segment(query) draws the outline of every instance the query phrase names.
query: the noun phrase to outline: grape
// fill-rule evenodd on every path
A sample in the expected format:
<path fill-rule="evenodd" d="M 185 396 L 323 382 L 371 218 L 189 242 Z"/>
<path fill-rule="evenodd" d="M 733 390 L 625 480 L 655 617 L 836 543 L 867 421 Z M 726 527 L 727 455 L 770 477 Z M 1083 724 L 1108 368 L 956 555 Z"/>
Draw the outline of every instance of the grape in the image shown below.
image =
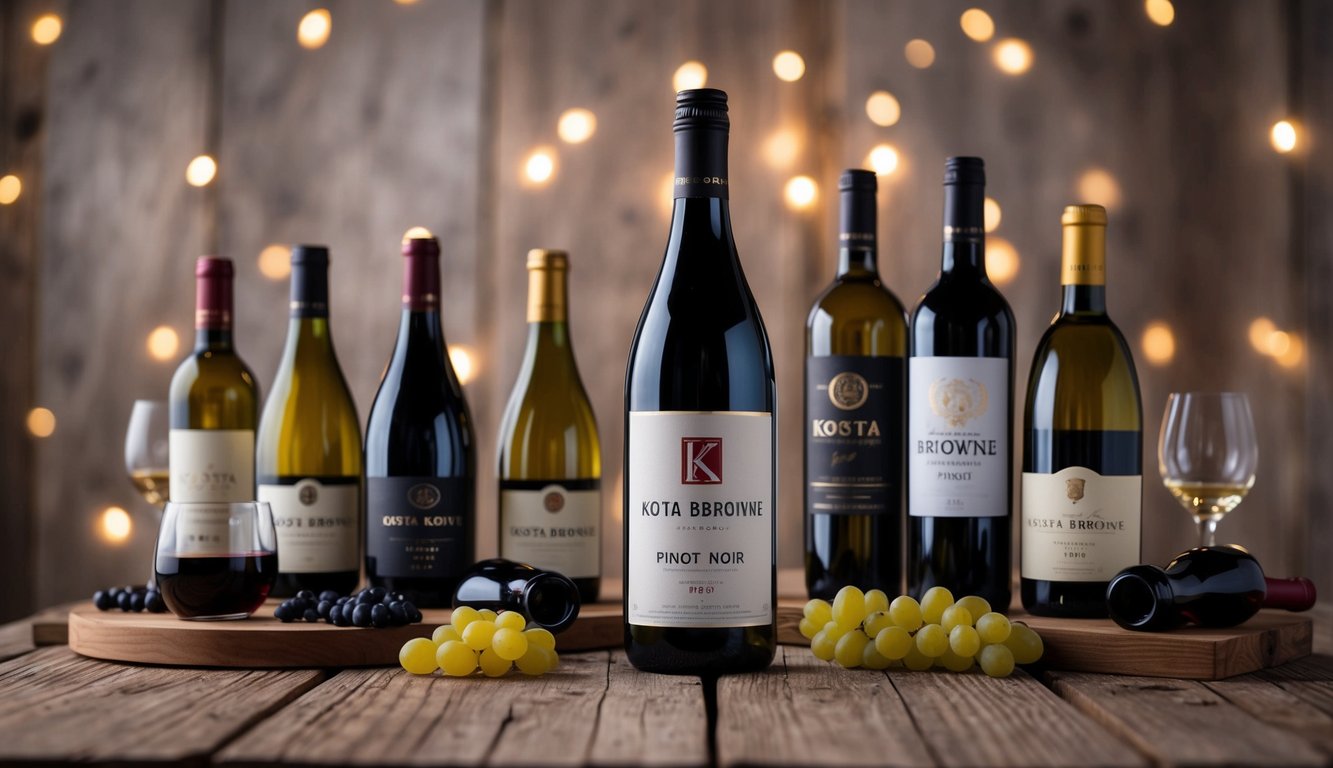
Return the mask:
<path fill-rule="evenodd" d="M 908 632 L 915 632 L 922 626 L 923 620 L 921 608 L 917 601 L 909 596 L 904 595 L 895 598 L 889 606 L 889 614 L 894 623 Z"/>
<path fill-rule="evenodd" d="M 478 612 L 480 618 L 490 621 L 494 623 L 498 617 L 498 615 L 494 610 L 488 609 L 480 609 Z"/>
<path fill-rule="evenodd" d="M 887 611 L 889 604 L 889 600 L 887 594 L 879 589 L 871 589 L 865 593 L 864 598 L 865 609 L 868 614 L 881 611 Z"/>
<path fill-rule="evenodd" d="M 554 636 L 549 630 L 539 627 L 534 627 L 524 631 L 524 635 L 528 640 L 530 646 L 534 645 L 554 651 L 556 645 Z"/>
<path fill-rule="evenodd" d="M 982 641 L 987 644 L 1001 644 L 1010 636 L 1011 626 L 1007 618 L 1001 614 L 995 612 L 991 612 L 981 616 L 976 623 L 976 629 Z"/>
<path fill-rule="evenodd" d="M 402 667 L 410 673 L 417 675 L 432 675 L 438 667 L 436 660 L 437 645 L 428 638 L 414 638 L 403 645 L 400 651 L 399 660 Z"/>
<path fill-rule="evenodd" d="M 461 641 L 461 636 L 452 625 L 446 624 L 436 628 L 431 636 L 431 640 L 438 646 L 449 640 L 457 640 Z"/>
<path fill-rule="evenodd" d="M 472 608 L 467 606 L 461 606 L 454 609 L 451 614 L 451 624 L 460 634 L 466 627 L 470 623 L 479 618 L 479 612 Z"/>
<path fill-rule="evenodd" d="M 864 668 L 875 670 L 881 670 L 886 669 L 893 664 L 893 661 L 885 657 L 877 651 L 875 643 L 869 641 L 864 647 L 861 663 Z"/>
<path fill-rule="evenodd" d="M 933 665 L 935 660 L 923 654 L 914 645 L 903 659 L 903 664 L 909 669 L 915 671 L 923 671 L 928 669 Z"/>
<path fill-rule="evenodd" d="M 490 649 L 502 658 L 508 661 L 514 661 L 526 653 L 529 645 L 528 640 L 521 631 L 508 627 L 503 627 L 496 630 L 491 638 Z"/>
<path fill-rule="evenodd" d="M 371 606 L 371 621 L 373 627 L 382 628 L 389 626 L 390 620 L 390 615 L 387 606 L 381 603 Z M 312 609 L 306 610 L 306 621 L 317 621 L 319 617 L 317 613 Z"/>
<path fill-rule="evenodd" d="M 973 657 L 970 655 L 961 655 L 948 649 L 938 660 L 939 664 L 945 668 L 953 672 L 964 672 L 971 668 L 973 664 Z"/>
<path fill-rule="evenodd" d="M 864 629 L 868 636 L 875 637 L 884 629 L 890 626 L 893 626 L 893 622 L 886 610 L 879 610 L 868 615 L 864 623 Z"/>
<path fill-rule="evenodd" d="M 352 613 L 351 622 L 354 626 L 361 627 L 367 627 L 371 626 L 372 620 L 372 609 L 370 603 L 361 603 L 356 605 Z"/>
<path fill-rule="evenodd" d="M 974 621 L 981 616 L 992 611 L 988 601 L 981 597 L 973 595 L 968 595 L 958 600 L 955 605 L 965 608 Z"/>
<path fill-rule="evenodd" d="M 841 588 L 835 597 L 832 607 L 832 618 L 841 626 L 849 630 L 854 628 L 861 624 L 867 613 L 865 605 L 864 595 L 860 589 L 851 585 Z"/>
<path fill-rule="evenodd" d="M 1012 623 L 1010 636 L 1004 641 L 1004 645 L 1010 650 L 1017 664 L 1032 664 L 1040 659 L 1044 650 L 1043 641 L 1037 633 L 1025 624 L 1019 623 Z"/>
<path fill-rule="evenodd" d="M 820 630 L 824 632 L 835 642 L 848 632 L 851 631 L 851 627 L 846 627 L 835 621 L 830 621 Z"/>
<path fill-rule="evenodd" d="M 822 629 L 822 625 L 817 624 L 813 622 L 808 618 L 802 618 L 797 626 L 803 638 L 810 639 Z"/>
<path fill-rule="evenodd" d="M 497 628 L 509 628 L 522 632 L 526 627 L 526 621 L 521 613 L 514 611 L 504 611 L 498 615 L 495 621 Z"/>
<path fill-rule="evenodd" d="M 978 662 L 984 673 L 993 678 L 1000 678 L 1007 677 L 1013 672 L 1015 664 L 1014 656 L 1007 646 L 1000 644 L 985 645 L 978 656 Z"/>
<path fill-rule="evenodd" d="M 921 599 L 921 606 L 924 622 L 928 624 L 940 624 L 944 610 L 953 605 L 954 601 L 952 594 L 946 587 L 939 586 L 929 588 Z"/>
<path fill-rule="evenodd" d="M 964 626 L 971 627 L 973 624 L 973 618 L 966 608 L 961 607 L 956 604 L 946 609 L 942 615 L 940 624 L 946 632 L 951 632 L 956 626 Z"/>
<path fill-rule="evenodd" d="M 861 630 L 853 630 L 843 635 L 836 643 L 834 657 L 837 663 L 847 669 L 858 667 L 861 663 L 864 650 L 870 640 Z"/>
<path fill-rule="evenodd" d="M 463 630 L 461 634 L 463 642 L 470 648 L 476 651 L 481 651 L 489 647 L 496 628 L 494 622 L 482 618 L 469 623 Z"/>
<path fill-rule="evenodd" d="M 543 674 L 551 668 L 554 662 L 554 652 L 534 645 L 530 645 L 528 651 L 516 661 L 516 665 L 521 672 L 526 675 L 534 676 Z"/>
<path fill-rule="evenodd" d="M 936 658 L 944 654 L 949 648 L 949 638 L 940 625 L 936 624 L 926 624 L 915 634 L 915 647 L 924 655 L 931 658 Z"/>
<path fill-rule="evenodd" d="M 837 639 L 829 635 L 827 631 L 821 629 L 811 640 L 811 650 L 814 655 L 821 660 L 826 661 L 832 661 L 835 655 Z"/>
<path fill-rule="evenodd" d="M 818 626 L 822 626 L 832 619 L 832 609 L 829 603 L 821 599 L 812 599 L 804 606 L 803 613 L 804 617 L 809 619 Z"/>
<path fill-rule="evenodd" d="M 878 652 L 883 656 L 891 660 L 902 660 L 914 646 L 914 641 L 911 635 L 901 626 L 890 626 L 878 633 L 875 639 L 875 645 Z"/>
<path fill-rule="evenodd" d="M 952 652 L 960 656 L 971 658 L 976 655 L 982 644 L 978 632 L 972 626 L 958 625 L 949 633 L 949 645 Z"/>
<path fill-rule="evenodd" d="M 447 641 L 438 648 L 436 655 L 436 661 L 445 674 L 454 677 L 461 677 L 469 675 L 476 670 L 478 663 L 477 653 L 461 641 Z"/>
<path fill-rule="evenodd" d="M 501 656 L 493 649 L 486 649 L 480 654 L 479 661 L 479 665 L 483 673 L 488 677 L 500 677 L 509 672 L 512 667 L 512 660 L 506 659 Z"/>

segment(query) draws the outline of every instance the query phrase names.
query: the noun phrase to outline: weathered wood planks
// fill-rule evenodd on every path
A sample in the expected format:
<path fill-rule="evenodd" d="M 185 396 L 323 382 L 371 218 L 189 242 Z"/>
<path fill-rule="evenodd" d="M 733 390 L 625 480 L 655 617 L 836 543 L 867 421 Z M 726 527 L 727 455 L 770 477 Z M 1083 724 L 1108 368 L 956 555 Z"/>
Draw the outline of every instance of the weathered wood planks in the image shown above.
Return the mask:
<path fill-rule="evenodd" d="M 159 669 L 107 664 L 80 658 L 65 648 L 44 649 L 0 665 L 0 753 L 0 762 L 36 763 L 62 760 L 126 764 L 155 763 L 200 763 L 229 740 L 319 683 L 325 674 L 315 670 L 272 672 Z"/>
<path fill-rule="evenodd" d="M 708 756 L 703 691 L 697 679 L 649 677 L 630 672 L 622 654 L 591 653 L 563 656 L 558 670 L 538 678 L 512 676 L 504 679 L 415 677 L 396 669 L 345 671 L 225 748 L 217 759 L 223 764 L 260 765 L 276 761 L 338 765 L 371 763 L 389 765 L 706 765 Z"/>

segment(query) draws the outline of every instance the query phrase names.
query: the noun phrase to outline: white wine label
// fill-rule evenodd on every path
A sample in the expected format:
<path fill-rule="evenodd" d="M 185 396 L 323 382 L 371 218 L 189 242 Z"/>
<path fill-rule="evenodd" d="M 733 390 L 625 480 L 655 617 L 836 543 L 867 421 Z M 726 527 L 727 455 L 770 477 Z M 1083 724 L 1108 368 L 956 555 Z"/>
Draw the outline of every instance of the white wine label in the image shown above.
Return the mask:
<path fill-rule="evenodd" d="M 171 429 L 169 435 L 170 500 L 177 502 L 237 502 L 254 500 L 255 434 L 253 430 Z"/>
<path fill-rule="evenodd" d="M 1009 391 L 1008 360 L 1001 358 L 948 357 L 914 357 L 909 359 L 908 432 L 909 514 L 918 517 L 1000 517 L 1009 513 L 1010 455 L 1008 428 Z"/>
<path fill-rule="evenodd" d="M 291 484 L 261 484 L 258 488 L 258 499 L 271 504 L 278 545 L 278 570 L 282 573 L 304 574 L 359 570 L 359 531 L 361 490 L 358 482 L 326 484 L 310 477 Z"/>
<path fill-rule="evenodd" d="M 767 625 L 775 622 L 774 587 L 774 468 L 773 418 L 771 413 L 707 412 L 630 412 L 625 523 L 628 528 L 628 623 L 662 627 L 718 628 Z"/>
<path fill-rule="evenodd" d="M 232 516 L 229 504 L 196 503 L 186 506 L 176 507 L 175 528 L 175 555 L 180 556 L 207 555 L 227 555 L 240 556 L 261 551 L 260 543 L 256 538 L 253 515 L 246 514 Z"/>
<path fill-rule="evenodd" d="M 1024 473 L 1022 479 L 1022 527 L 1021 576 L 1030 579 L 1070 582 L 1106 582 L 1126 567 L 1140 563 L 1140 540 L 1142 477 L 1138 475 L 1127 476 L 1103 475 L 1084 467 L 1069 467 L 1052 474 Z"/>
<path fill-rule="evenodd" d="M 599 490 L 571 490 L 560 484 L 551 484 L 539 489 L 527 490 L 502 488 L 500 494 L 500 557 L 529 564 L 541 569 L 555 571 L 571 578 L 597 578 L 600 574 L 600 540 L 601 494 Z"/>

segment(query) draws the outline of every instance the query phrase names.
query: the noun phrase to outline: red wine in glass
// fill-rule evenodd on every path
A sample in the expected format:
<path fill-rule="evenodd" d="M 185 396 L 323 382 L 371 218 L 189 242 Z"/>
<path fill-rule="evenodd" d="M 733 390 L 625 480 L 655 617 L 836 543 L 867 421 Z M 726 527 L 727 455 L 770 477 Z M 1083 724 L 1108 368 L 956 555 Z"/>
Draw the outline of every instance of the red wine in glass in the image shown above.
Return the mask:
<path fill-rule="evenodd" d="M 159 590 L 171 611 L 180 618 L 206 618 L 219 619 L 244 618 L 259 608 L 268 596 L 277 575 L 277 553 L 263 551 L 228 554 L 159 554 L 156 560 L 155 574 Z"/>

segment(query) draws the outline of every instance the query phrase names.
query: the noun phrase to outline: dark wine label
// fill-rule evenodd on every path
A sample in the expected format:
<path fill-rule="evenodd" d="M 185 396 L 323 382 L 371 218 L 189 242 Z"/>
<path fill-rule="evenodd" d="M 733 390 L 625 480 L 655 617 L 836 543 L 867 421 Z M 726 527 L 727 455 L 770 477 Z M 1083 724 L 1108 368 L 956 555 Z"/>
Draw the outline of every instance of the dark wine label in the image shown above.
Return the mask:
<path fill-rule="evenodd" d="M 831 356 L 806 358 L 806 507 L 809 514 L 881 514 L 899 509 L 902 480 L 904 432 L 904 362 L 901 357 Z"/>
<path fill-rule="evenodd" d="M 410 477 L 369 477 L 366 482 L 368 515 L 366 556 L 369 570 L 380 577 L 397 578 L 457 578 L 470 564 L 470 540 L 473 524 L 473 511 L 470 504 L 470 478 Z"/>

